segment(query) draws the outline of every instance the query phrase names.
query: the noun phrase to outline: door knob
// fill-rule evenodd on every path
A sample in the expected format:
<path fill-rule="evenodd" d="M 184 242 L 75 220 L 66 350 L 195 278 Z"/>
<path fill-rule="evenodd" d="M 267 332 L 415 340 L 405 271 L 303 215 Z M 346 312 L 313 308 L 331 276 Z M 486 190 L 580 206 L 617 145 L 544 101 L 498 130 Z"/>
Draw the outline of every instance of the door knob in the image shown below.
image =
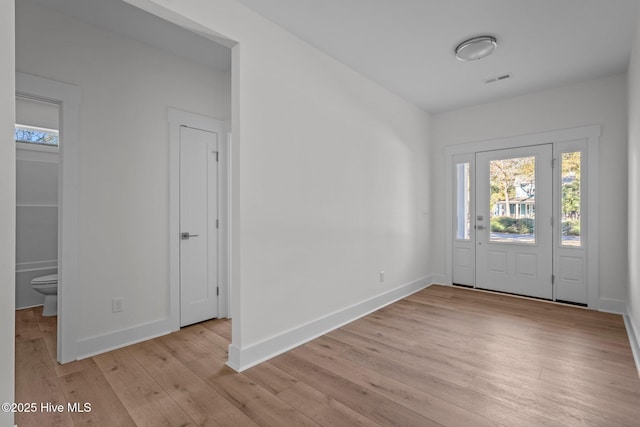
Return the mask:
<path fill-rule="evenodd" d="M 181 239 L 183 240 L 187 240 L 192 237 L 197 237 L 200 235 L 194 234 L 189 234 L 189 232 L 182 232 L 181 235 Z"/>

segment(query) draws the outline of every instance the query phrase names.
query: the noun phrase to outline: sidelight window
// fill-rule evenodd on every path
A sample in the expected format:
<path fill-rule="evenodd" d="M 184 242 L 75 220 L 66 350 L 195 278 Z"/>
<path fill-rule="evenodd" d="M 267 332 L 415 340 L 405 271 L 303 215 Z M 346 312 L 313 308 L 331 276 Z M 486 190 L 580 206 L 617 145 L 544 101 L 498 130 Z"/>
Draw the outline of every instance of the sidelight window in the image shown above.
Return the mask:
<path fill-rule="evenodd" d="M 561 153 L 561 213 L 562 217 L 561 224 L 561 246 L 577 247 L 581 247 L 581 216 L 582 210 L 581 187 L 581 175 L 582 153 L 578 151 Z"/>
<path fill-rule="evenodd" d="M 457 213 L 456 218 L 456 238 L 460 240 L 469 240 L 471 235 L 470 198 L 470 165 L 467 161 L 466 163 L 460 163 L 456 165 L 456 185 L 457 189 L 456 194 L 456 209 Z"/>

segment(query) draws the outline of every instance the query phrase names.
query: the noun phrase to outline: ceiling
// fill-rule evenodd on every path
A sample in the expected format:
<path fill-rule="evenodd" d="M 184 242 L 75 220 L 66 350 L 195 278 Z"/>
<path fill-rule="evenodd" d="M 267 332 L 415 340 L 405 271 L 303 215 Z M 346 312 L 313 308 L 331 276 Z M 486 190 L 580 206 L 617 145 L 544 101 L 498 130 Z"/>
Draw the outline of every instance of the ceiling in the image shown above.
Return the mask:
<path fill-rule="evenodd" d="M 637 0 L 236 0 L 426 111 L 436 113 L 626 71 L 635 28 Z M 228 71 L 231 66 L 230 49 L 118 0 L 34 0 L 39 3 L 86 22 L 99 26 L 203 64 L 219 71 Z M 462 62 L 455 59 L 453 50 L 462 40 L 482 34 L 494 35 L 498 40 L 498 49 L 490 56 L 479 61 Z M 510 78 L 488 83 L 484 82 L 509 73 Z"/>
<path fill-rule="evenodd" d="M 237 0 L 248 7 L 426 111 L 436 113 L 580 81 L 624 72 L 627 68 L 635 27 L 637 0 Z M 492 56 L 476 61 L 462 62 L 454 58 L 453 49 L 467 38 L 483 34 L 494 35 L 498 40 L 498 47 Z M 484 81 L 505 74 L 511 74 L 511 78 L 489 83 Z"/>
<path fill-rule="evenodd" d="M 33 0 L 37 3 L 79 20 L 108 30 L 138 41 L 169 52 L 188 60 L 196 62 L 222 72 L 230 70 L 231 66 L 231 50 L 200 35 L 168 22 L 120 0 Z"/>

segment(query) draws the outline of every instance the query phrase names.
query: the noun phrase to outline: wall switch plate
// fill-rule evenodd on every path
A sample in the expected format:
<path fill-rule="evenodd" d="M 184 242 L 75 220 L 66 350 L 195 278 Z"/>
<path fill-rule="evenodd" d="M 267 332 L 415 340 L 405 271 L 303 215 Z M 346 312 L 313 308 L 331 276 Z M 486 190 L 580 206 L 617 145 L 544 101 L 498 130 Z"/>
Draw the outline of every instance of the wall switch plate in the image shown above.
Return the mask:
<path fill-rule="evenodd" d="M 121 298 L 115 298 L 113 299 L 112 300 L 112 312 L 114 313 L 123 311 L 123 299 Z"/>

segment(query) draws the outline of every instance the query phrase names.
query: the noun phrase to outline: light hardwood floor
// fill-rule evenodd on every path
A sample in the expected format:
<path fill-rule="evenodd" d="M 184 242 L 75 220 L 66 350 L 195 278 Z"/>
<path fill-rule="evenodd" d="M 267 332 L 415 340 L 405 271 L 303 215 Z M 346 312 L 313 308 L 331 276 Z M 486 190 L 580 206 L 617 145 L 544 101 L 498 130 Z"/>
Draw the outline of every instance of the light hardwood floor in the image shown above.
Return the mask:
<path fill-rule="evenodd" d="M 500 425 L 511 426 L 640 425 L 640 383 L 621 316 L 539 301 L 451 287 L 433 286 L 238 375 L 225 365 L 230 337 L 230 321 L 214 320 L 188 327 L 172 334 L 70 364 L 55 364 L 55 318 L 41 318 L 39 308 L 16 311 L 16 402 L 91 403 L 91 412 L 18 414 L 16 420 L 19 426 L 247 426 L 377 426 L 425 426 L 436 425 L 469 426 Z"/>

